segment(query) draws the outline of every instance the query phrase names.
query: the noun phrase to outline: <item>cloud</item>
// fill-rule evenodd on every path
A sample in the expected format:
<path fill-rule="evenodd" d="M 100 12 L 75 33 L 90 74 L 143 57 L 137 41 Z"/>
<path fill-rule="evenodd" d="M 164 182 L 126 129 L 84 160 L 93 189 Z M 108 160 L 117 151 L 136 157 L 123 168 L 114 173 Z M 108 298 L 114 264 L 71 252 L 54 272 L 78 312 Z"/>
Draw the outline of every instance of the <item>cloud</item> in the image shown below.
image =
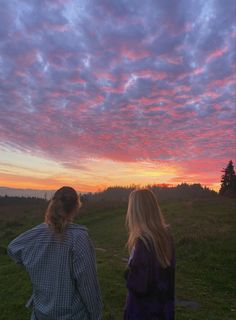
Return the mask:
<path fill-rule="evenodd" d="M 0 16 L 2 23 L 0 27 L 0 127 L 1 144 L 56 160 L 66 167 L 75 168 L 81 160 L 90 157 L 118 161 L 133 162 L 145 159 L 156 161 L 189 161 L 193 159 L 227 159 L 234 156 L 235 120 L 234 102 L 235 98 L 235 58 L 232 38 L 235 33 L 234 16 L 235 2 L 230 0 L 225 3 L 221 1 L 144 1 L 60 1 L 1 1 Z M 195 167 L 190 166 L 194 172 Z"/>

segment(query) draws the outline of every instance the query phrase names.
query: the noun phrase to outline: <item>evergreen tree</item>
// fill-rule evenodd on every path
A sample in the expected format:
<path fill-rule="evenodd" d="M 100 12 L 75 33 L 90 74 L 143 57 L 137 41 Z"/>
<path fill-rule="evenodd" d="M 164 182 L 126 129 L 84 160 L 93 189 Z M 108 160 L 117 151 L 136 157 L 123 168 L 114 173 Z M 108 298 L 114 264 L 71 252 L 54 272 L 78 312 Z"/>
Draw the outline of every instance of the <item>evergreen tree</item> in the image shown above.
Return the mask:
<path fill-rule="evenodd" d="M 221 187 L 219 193 L 220 195 L 225 196 L 235 197 L 236 195 L 236 176 L 233 163 L 232 160 L 230 160 L 226 168 L 221 171 L 225 174 L 223 174 L 221 180 Z"/>

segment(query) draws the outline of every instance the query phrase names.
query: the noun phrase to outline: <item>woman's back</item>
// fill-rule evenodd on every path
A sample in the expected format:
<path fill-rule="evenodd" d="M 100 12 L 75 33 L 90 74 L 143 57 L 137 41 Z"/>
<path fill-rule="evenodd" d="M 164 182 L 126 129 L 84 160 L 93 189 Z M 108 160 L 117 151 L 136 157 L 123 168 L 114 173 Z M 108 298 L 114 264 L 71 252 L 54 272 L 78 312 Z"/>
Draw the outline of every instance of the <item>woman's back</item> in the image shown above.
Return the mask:
<path fill-rule="evenodd" d="M 128 290 L 124 316 L 124 320 L 174 320 L 174 314 L 175 278 L 175 253 L 173 241 L 169 228 L 165 221 L 154 193 L 148 189 L 138 189 L 131 192 L 129 199 L 126 221 L 128 232 L 128 239 L 127 244 L 130 254 L 126 283 Z"/>
<path fill-rule="evenodd" d="M 18 263 L 24 266 L 30 277 L 32 284 L 33 294 L 27 306 L 33 306 L 35 319 L 44 320 L 48 319 L 53 320 L 71 320 L 80 318 L 83 319 L 99 319 L 98 314 L 101 314 L 101 303 L 98 285 L 96 277 L 95 260 L 94 251 L 89 238 L 86 228 L 72 223 L 68 224 L 63 235 L 63 239 L 59 239 L 52 231 L 47 224 L 43 223 L 34 228 L 23 233 L 9 244 L 8 251 L 9 255 Z"/>
<path fill-rule="evenodd" d="M 135 248 L 129 262 L 128 271 L 126 275 L 126 284 L 129 291 L 127 299 L 124 319 L 141 320 L 148 319 L 163 320 L 161 319 L 170 320 L 174 319 L 175 282 L 175 260 L 174 247 L 173 250 L 173 254 L 170 266 L 163 268 L 156 257 L 153 246 L 149 243 L 149 247 L 148 249 L 142 240 L 138 239 L 136 243 Z"/>

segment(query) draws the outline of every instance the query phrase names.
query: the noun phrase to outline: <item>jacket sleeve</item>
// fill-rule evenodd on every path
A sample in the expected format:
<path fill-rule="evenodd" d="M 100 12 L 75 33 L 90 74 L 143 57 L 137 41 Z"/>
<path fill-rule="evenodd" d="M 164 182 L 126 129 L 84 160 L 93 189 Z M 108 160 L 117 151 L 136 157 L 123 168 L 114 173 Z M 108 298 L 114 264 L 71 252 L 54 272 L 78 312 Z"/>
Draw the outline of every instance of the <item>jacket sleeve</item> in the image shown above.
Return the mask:
<path fill-rule="evenodd" d="M 82 300 L 87 309 L 90 316 L 90 320 L 102 320 L 102 306 L 101 295 L 99 286 L 97 278 L 96 266 L 96 262 L 94 249 L 87 233 L 83 237 L 74 247 L 74 257 L 73 264 L 74 274 L 76 285 Z"/>
<path fill-rule="evenodd" d="M 129 290 L 138 295 L 146 295 L 148 292 L 149 287 L 150 265 L 150 254 L 144 244 L 142 240 L 138 239 L 136 243 L 134 251 L 133 256 L 129 264 L 128 271 L 126 275 L 126 285 Z"/>

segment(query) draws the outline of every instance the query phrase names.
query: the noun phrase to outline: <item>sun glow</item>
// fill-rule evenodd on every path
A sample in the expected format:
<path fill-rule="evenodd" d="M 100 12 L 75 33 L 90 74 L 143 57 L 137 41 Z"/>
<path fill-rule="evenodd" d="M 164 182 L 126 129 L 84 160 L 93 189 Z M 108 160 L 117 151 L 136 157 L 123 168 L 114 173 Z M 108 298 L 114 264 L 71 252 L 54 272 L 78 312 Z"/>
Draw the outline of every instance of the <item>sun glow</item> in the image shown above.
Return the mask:
<path fill-rule="evenodd" d="M 143 186 L 153 184 L 163 184 L 176 185 L 181 182 L 194 183 L 198 183 L 201 181 L 198 175 L 190 175 L 183 177 L 184 168 L 178 163 L 159 161 L 144 161 L 126 162 L 95 158 L 88 158 L 80 159 L 77 164 L 73 164 L 65 162 L 60 164 L 58 161 L 16 151 L 12 149 L 1 151 L 0 173 L 1 171 L 1 185 L 6 187 L 51 190 L 56 189 L 63 185 L 70 185 L 83 192 L 95 192 L 114 185 L 127 186 L 133 184 Z M 220 187 L 218 183 L 206 181 L 206 185 L 216 190 Z"/>

